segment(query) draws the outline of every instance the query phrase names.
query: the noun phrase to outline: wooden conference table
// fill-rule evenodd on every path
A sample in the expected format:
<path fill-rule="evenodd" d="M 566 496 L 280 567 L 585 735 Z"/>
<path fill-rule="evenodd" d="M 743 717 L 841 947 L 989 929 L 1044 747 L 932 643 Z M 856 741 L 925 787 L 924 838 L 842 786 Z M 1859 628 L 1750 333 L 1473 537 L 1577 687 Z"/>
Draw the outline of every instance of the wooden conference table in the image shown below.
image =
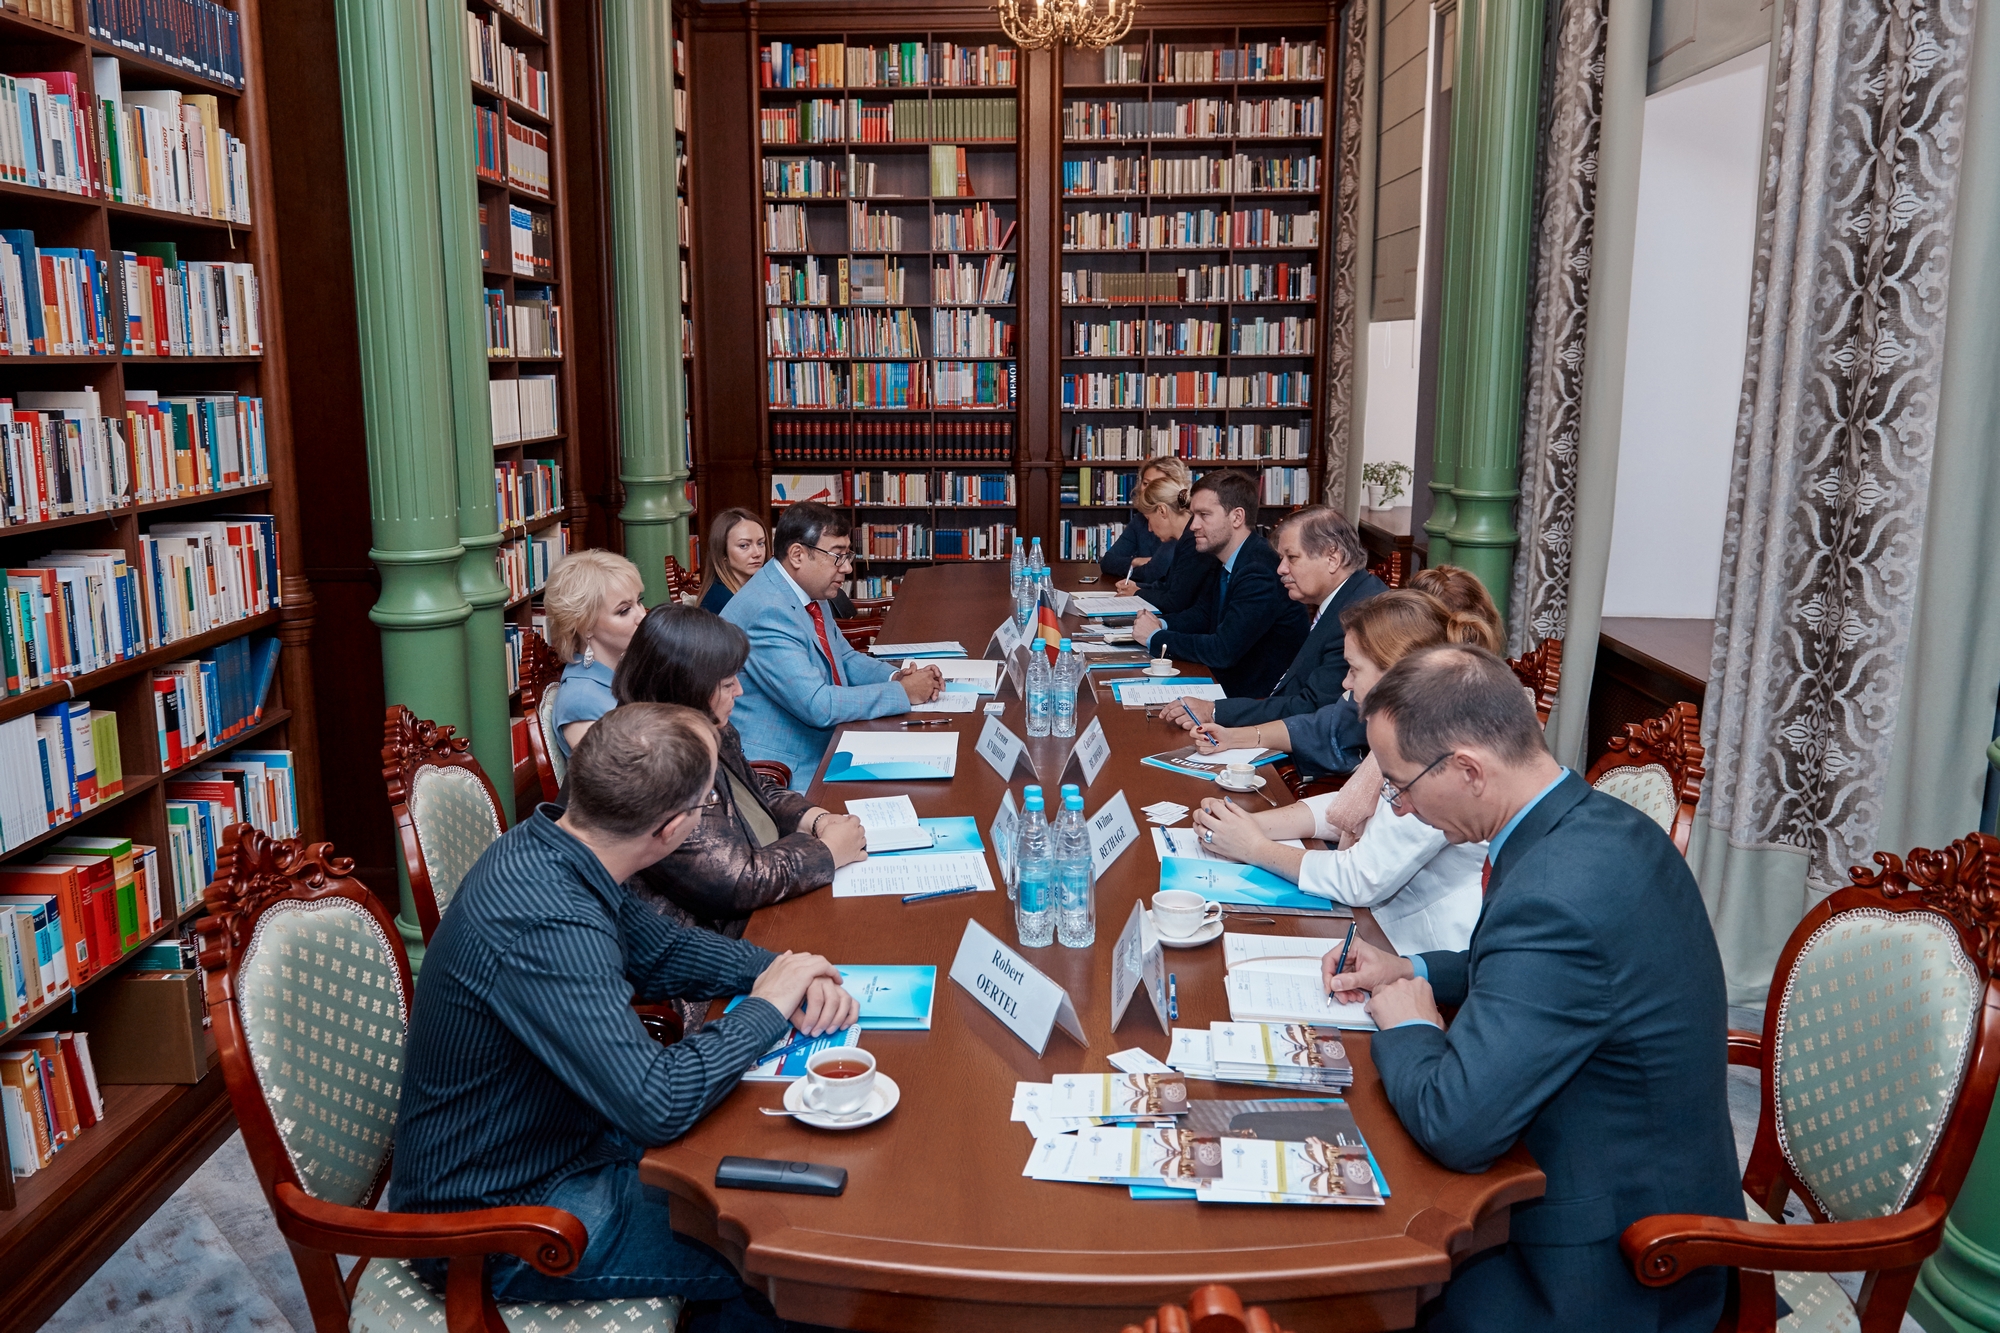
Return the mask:
<path fill-rule="evenodd" d="M 1135 1046 L 1164 1057 L 1169 1043 L 1143 994 L 1135 997 L 1118 1032 L 1109 1032 L 1110 950 L 1134 900 L 1158 889 L 1158 865 L 1149 843 L 1127 849 L 1098 882 L 1096 946 L 1026 951 L 1029 957 L 1070 991 L 1091 1044 L 1084 1050 L 1057 1030 L 1040 1059 L 946 976 L 969 917 L 1014 944 L 1011 905 L 1004 891 L 905 906 L 896 896 L 836 899 L 823 890 L 756 913 L 746 937 L 769 948 L 817 951 L 837 962 L 936 964 L 939 977 L 930 1032 L 868 1032 L 863 1042 L 902 1090 L 901 1104 L 886 1119 L 853 1131 L 825 1132 L 756 1111 L 779 1103 L 783 1085 L 741 1083 L 683 1141 L 645 1154 L 643 1178 L 673 1193 L 675 1226 L 726 1253 L 787 1319 L 882 1332 L 1016 1330 L 1111 1333 L 1207 1281 L 1225 1282 L 1296 1332 L 1403 1328 L 1467 1255 L 1506 1239 L 1510 1205 L 1540 1196 L 1544 1177 L 1518 1146 L 1482 1175 L 1455 1174 L 1431 1160 L 1408 1137 L 1384 1097 L 1364 1035 L 1349 1043 L 1357 1081 L 1346 1096 L 1392 1190 L 1384 1208 L 1264 1207 L 1133 1201 L 1122 1187 L 1028 1181 L 1021 1174 L 1033 1140 L 1008 1117 L 1014 1083 L 1109 1069 L 1105 1054 Z M 909 576 L 886 620 L 884 643 L 957 639 L 976 656 L 1009 611 L 1004 565 L 920 569 Z M 1122 788 L 1134 809 L 1162 798 L 1193 806 L 1213 785 L 1141 765 L 1140 758 L 1182 744 L 1181 729 L 1117 706 L 1106 689 L 1099 709 L 1112 754 L 1084 797 L 1090 814 Z M 948 714 L 960 738 L 955 779 L 907 787 L 920 816 L 975 815 L 984 837 L 1005 788 L 974 747 L 984 714 Z M 715 1189 L 715 1167 L 728 1154 L 845 1166 L 850 1180 L 841 1198 Z M 1185 1027 L 1228 1018 L 1221 944 L 1167 952 Z M 1044 787 L 1053 792 L 1071 741 L 1029 741 Z M 885 784 L 814 784 L 815 802 L 837 811 L 852 797 L 893 793 Z M 1328 920 L 1282 917 L 1236 928 L 1269 933 L 1338 934 Z M 1283 1094 L 1195 1080 L 1194 1095 L 1223 1099 Z M 1003 722 L 1025 737 L 1021 701 L 1010 700 Z M 1095 705 L 1080 691 L 1079 731 Z M 891 718 L 857 727 L 895 728 Z"/>

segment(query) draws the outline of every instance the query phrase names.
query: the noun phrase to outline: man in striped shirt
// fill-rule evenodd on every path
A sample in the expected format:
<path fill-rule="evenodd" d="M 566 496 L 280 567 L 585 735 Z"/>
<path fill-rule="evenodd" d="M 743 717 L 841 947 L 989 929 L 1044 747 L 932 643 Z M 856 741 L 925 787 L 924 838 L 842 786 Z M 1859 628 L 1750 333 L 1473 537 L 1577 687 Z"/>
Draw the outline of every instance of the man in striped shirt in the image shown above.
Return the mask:
<path fill-rule="evenodd" d="M 415 993 L 390 1202 L 399 1211 L 442 1212 L 512 1205 L 549 1205 L 574 1213 L 588 1229 L 588 1245 L 575 1271 L 552 1279 L 517 1258 L 495 1258 L 488 1270 L 497 1298 L 522 1301 L 682 1295 L 694 1303 L 686 1329 L 783 1328 L 715 1251 L 671 1233 L 665 1194 L 639 1184 L 637 1162 L 644 1149 L 682 1136 L 790 1025 L 813 1035 L 852 1025 L 859 1009 L 832 965 L 816 955 L 782 954 L 676 923 L 626 893 L 624 880 L 671 853 L 692 830 L 712 792 L 718 745 L 712 723 L 687 707 L 642 703 L 622 706 L 598 720 L 571 756 L 568 809 L 546 803 L 485 851 L 461 885 L 430 944 Z M 653 1042 L 630 1006 L 636 1001 L 727 996 L 749 991 L 746 1003 L 670 1048 Z M 418 1267 L 440 1289 L 444 1265 L 434 1261 Z"/>

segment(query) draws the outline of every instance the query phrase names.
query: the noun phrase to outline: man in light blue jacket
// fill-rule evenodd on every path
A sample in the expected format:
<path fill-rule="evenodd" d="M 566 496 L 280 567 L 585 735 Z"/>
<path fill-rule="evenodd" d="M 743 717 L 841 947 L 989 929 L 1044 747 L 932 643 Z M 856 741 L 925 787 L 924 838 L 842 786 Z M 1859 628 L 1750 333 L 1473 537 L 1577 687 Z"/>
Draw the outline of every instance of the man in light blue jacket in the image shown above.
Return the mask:
<path fill-rule="evenodd" d="M 780 761 L 791 768 L 793 790 L 807 790 L 838 724 L 899 714 L 936 697 L 942 688 L 941 674 L 933 666 L 902 671 L 853 649 L 839 630 L 828 601 L 852 571 L 851 521 L 827 506 L 804 501 L 787 507 L 774 528 L 771 558 L 733 597 L 721 614 L 748 634 L 752 651 L 739 677 L 743 690 L 732 715 L 748 759 Z"/>

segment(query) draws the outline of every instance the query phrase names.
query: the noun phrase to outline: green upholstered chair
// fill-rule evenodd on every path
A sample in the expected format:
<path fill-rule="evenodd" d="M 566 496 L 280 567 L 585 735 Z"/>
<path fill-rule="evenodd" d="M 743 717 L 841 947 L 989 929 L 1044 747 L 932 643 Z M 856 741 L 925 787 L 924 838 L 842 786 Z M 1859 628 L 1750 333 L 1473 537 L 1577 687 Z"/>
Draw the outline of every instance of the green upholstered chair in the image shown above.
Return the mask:
<path fill-rule="evenodd" d="M 1628 1227 L 1620 1242 L 1641 1283 L 1662 1287 L 1703 1266 L 1725 1265 L 1742 1271 L 1720 1329 L 1811 1333 L 1894 1333 L 1900 1326 L 1921 1264 L 1940 1244 L 1945 1221 L 1986 1126 L 2000 1064 L 2000 840 L 1977 832 L 1941 850 L 1876 855 L 1877 873 L 1855 866 L 1850 884 L 1821 903 L 1796 927 L 1775 970 L 1762 1033 L 1730 1032 L 1729 1062 L 1761 1069 L 1763 1111 L 1743 1180 L 1749 1223 L 1691 1215 L 1659 1215 Z M 1858 1307 L 1827 1274 L 1865 1272 Z M 1781 1224 L 1787 1197 L 1796 1197 L 1810 1220 Z M 1791 1313 L 1779 1320 L 1774 1294 L 1782 1295 Z"/>
<path fill-rule="evenodd" d="M 407 707 L 394 704 L 387 709 L 383 752 L 384 776 L 424 941 L 429 941 L 459 885 L 484 850 L 501 836 L 506 826 L 498 793 L 469 749 L 469 742 L 453 735 L 454 728 L 417 718 Z"/>
<path fill-rule="evenodd" d="M 570 1271 L 588 1244 L 584 1226 L 570 1213 L 547 1207 L 512 1207 L 453 1214 L 398 1214 L 375 1207 L 389 1175 L 412 988 L 404 947 L 389 915 L 329 844 L 270 839 L 245 823 L 226 830 L 216 878 L 203 895 L 210 914 L 198 926 L 208 1005 L 225 1082 L 260 1184 L 295 1259 L 317 1333 L 387 1333 L 439 1328 L 449 1333 L 496 1333 L 571 1330 L 580 1333 L 672 1333 L 681 1312 L 677 1298 L 499 1306 L 489 1294 L 487 1255 L 513 1255 L 554 1276 Z M 408 1268 L 414 1258 L 448 1258 L 447 1294 L 442 1303 Z M 341 1256 L 361 1259 L 343 1277 Z"/>
<path fill-rule="evenodd" d="M 1699 742 L 1700 712 L 1692 703 L 1680 702 L 1659 718 L 1625 725 L 1625 735 L 1610 739 L 1607 752 L 1590 769 L 1586 778 L 1594 787 L 1620 799 L 1649 815 L 1669 834 L 1683 854 L 1687 853 L 1704 774 L 1705 749 Z"/>
<path fill-rule="evenodd" d="M 557 800 L 566 775 L 566 758 L 556 740 L 554 719 L 557 696 L 564 664 L 539 633 L 529 629 L 523 634 L 520 670 L 520 696 L 522 712 L 528 723 L 528 747 L 535 766 L 542 801 Z"/>

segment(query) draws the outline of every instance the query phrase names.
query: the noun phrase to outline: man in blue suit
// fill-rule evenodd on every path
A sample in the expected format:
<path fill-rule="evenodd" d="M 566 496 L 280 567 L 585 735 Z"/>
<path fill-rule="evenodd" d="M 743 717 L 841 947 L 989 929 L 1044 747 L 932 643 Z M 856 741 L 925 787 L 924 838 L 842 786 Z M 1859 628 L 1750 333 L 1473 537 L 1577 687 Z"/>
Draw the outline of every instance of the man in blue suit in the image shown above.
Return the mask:
<path fill-rule="evenodd" d="M 1149 654 L 1206 664 L 1227 695 L 1261 698 L 1270 695 L 1306 638 L 1311 623 L 1303 607 L 1291 600 L 1278 576 L 1279 555 L 1256 529 L 1258 498 L 1256 483 L 1239 470 L 1217 470 L 1204 474 L 1193 486 L 1189 530 L 1195 534 L 1197 549 L 1215 561 L 1192 605 L 1169 612 L 1164 621 L 1145 611 L 1136 616 L 1132 632 Z"/>
<path fill-rule="evenodd" d="M 1544 1333 L 1547 1329 L 1709 1333 L 1723 1308 L 1727 1271 L 1710 1267 L 1662 1290 L 1641 1287 L 1618 1251 L 1620 1232 L 1636 1219 L 1665 1212 L 1745 1217 L 1726 1099 L 1726 1008 L 1723 972 L 1708 919 L 1687 862 L 1653 820 L 1555 763 L 1517 679 L 1497 656 L 1456 645 L 1405 656 L 1371 689 L 1364 705 L 1369 740 L 1393 805 L 1460 841 L 1489 844 L 1484 906 L 1467 950 L 1402 958 L 1355 943 L 1345 972 L 1332 951 L 1322 965 L 1330 991 L 1352 1002 L 1364 991 L 1378 1026 L 1371 1051 L 1388 1099 L 1417 1143 L 1448 1168 L 1480 1172 L 1519 1140 L 1547 1175 L 1546 1196 L 1513 1209 L 1509 1243 L 1469 1259 L 1418 1323 L 1434 1333 Z M 1447 1029 L 1438 1006 L 1458 1006 Z"/>
<path fill-rule="evenodd" d="M 934 666 L 902 671 L 852 648 L 839 631 L 829 601 L 852 569 L 851 522 L 835 510 L 805 501 L 788 506 L 773 529 L 772 557 L 731 599 L 721 616 L 746 631 L 752 651 L 739 676 L 743 691 L 732 716 L 748 759 L 781 761 L 791 768 L 793 790 L 806 791 L 838 724 L 898 714 L 936 697 L 942 688 L 941 675 Z"/>

